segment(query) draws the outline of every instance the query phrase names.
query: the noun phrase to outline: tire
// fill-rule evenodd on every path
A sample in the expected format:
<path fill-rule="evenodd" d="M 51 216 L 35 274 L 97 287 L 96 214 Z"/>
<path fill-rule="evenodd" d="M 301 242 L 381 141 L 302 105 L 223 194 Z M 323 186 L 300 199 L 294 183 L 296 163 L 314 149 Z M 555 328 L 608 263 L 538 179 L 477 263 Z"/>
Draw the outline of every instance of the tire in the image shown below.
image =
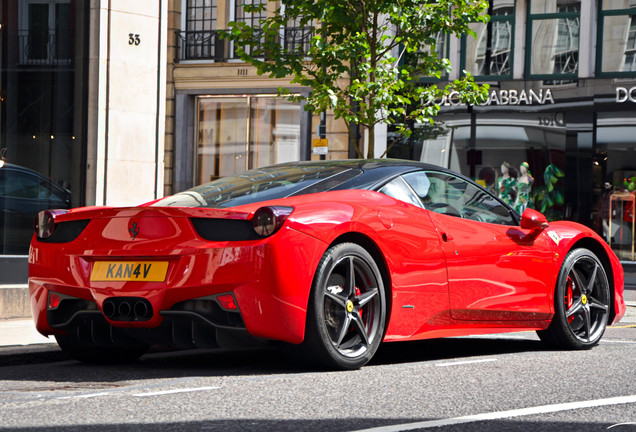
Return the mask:
<path fill-rule="evenodd" d="M 98 364 L 115 364 L 130 363 L 135 361 L 140 357 L 147 352 L 149 346 L 140 344 L 122 347 L 117 346 L 113 347 L 91 346 L 86 346 L 79 344 L 75 337 L 68 335 L 55 335 L 56 341 L 64 353 L 76 360 L 87 363 Z"/>
<path fill-rule="evenodd" d="M 298 349 L 305 360 L 325 368 L 348 370 L 357 369 L 369 362 L 375 353 L 383 337 L 386 323 L 386 296 L 380 271 L 375 261 L 365 249 L 355 243 L 343 243 L 327 249 L 318 266 L 310 294 L 305 339 Z"/>
<path fill-rule="evenodd" d="M 548 329 L 537 332 L 542 341 L 551 346 L 569 349 L 588 349 L 598 344 L 607 326 L 611 299 L 608 279 L 605 271 L 601 263 L 594 253 L 587 249 L 580 248 L 570 251 L 567 255 L 560 270 L 554 297 L 555 314 Z"/>

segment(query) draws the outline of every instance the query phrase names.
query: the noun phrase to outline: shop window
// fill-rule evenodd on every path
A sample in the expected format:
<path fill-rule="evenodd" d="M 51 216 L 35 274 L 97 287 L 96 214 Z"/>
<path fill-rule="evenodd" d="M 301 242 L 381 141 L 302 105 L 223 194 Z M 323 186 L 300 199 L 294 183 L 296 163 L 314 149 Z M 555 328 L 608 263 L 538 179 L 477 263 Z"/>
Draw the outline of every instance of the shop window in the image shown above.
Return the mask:
<path fill-rule="evenodd" d="M 564 218 L 564 192 L 566 179 L 564 175 L 566 138 L 564 112 L 534 114 L 476 114 L 473 120 L 470 114 L 446 114 L 438 116 L 437 120 L 445 126 L 433 136 L 429 134 L 422 142 L 419 160 L 449 168 L 472 178 L 506 202 L 519 213 L 529 207 L 542 211 L 552 220 Z M 549 176 L 555 180 L 549 192 L 545 180 Z M 476 123 L 475 136 L 471 137 L 471 121 Z M 551 121 L 544 121 L 548 116 Z"/>
<path fill-rule="evenodd" d="M 581 2 L 576 0 L 535 0 L 528 2 L 529 14 L 528 21 L 526 71 L 529 78 L 544 79 L 546 84 L 553 85 L 569 83 L 578 76 L 579 56 L 580 9 Z"/>
<path fill-rule="evenodd" d="M 221 97 L 199 97 L 198 102 L 198 131 L 195 182 L 201 184 L 218 178 L 233 175 L 251 169 L 300 159 L 300 123 L 301 111 L 300 106 L 280 98 L 264 96 L 247 96 Z"/>
<path fill-rule="evenodd" d="M 593 220 L 598 233 L 610 244 L 619 258 L 633 261 L 634 225 L 635 214 L 633 204 L 636 197 L 636 149 L 633 144 L 636 133 L 636 114 L 628 112 L 598 112 L 597 117 L 596 144 L 593 162 L 592 178 L 593 202 Z"/>
<path fill-rule="evenodd" d="M 496 77 L 500 79 L 511 79 L 512 75 L 515 7 L 513 0 L 494 0 L 490 2 L 488 13 L 491 17 L 489 23 L 474 23 L 469 25 L 475 33 L 477 38 L 467 37 L 462 38 L 462 69 L 468 70 L 476 79 Z"/>
<path fill-rule="evenodd" d="M 604 0 L 600 2 L 598 25 L 597 58 L 597 70 L 599 76 L 610 76 L 614 77 L 627 76 L 634 76 L 636 72 L 636 0 Z"/>

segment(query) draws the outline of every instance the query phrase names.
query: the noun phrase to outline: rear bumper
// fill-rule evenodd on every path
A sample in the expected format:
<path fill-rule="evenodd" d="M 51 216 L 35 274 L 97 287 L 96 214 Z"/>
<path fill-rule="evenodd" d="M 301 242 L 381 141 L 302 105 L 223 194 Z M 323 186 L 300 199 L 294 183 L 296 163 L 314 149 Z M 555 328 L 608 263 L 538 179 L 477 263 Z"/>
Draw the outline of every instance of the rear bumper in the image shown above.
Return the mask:
<path fill-rule="evenodd" d="M 174 346 L 182 348 L 207 347 L 229 347 L 240 341 L 242 345 L 252 345 L 258 341 L 248 334 L 239 311 L 225 311 L 219 304 L 214 296 L 190 300 L 176 304 L 170 309 L 157 312 L 163 318 L 158 326 L 149 328 L 128 326 L 114 327 L 94 302 L 66 296 L 60 302 L 58 307 L 47 310 L 47 324 L 56 331 L 73 335 L 82 346 L 120 346 L 144 344 Z"/>
<path fill-rule="evenodd" d="M 314 272 L 326 246 L 320 241 L 294 230 L 284 228 L 273 236 L 262 240 L 239 242 L 219 242 L 191 241 L 185 244 L 168 244 L 161 251 L 131 250 L 125 255 L 112 256 L 111 251 L 73 250 L 72 243 L 62 245 L 33 242 L 29 262 L 29 286 L 32 311 L 37 330 L 44 335 L 87 329 L 107 327 L 110 333 L 133 335 L 135 339 L 185 346 L 208 346 L 204 333 L 241 332 L 256 338 L 279 340 L 294 343 L 303 342 L 307 305 Z M 169 261 L 168 273 L 164 282 L 98 282 L 90 280 L 93 263 L 100 261 L 139 260 L 139 256 L 146 260 Z M 114 299 L 131 299 L 133 308 L 137 298 L 147 301 L 151 313 L 142 319 L 123 320 L 104 311 L 104 306 Z M 214 300 L 215 295 L 232 293 L 239 307 L 235 313 L 222 310 Z M 47 307 L 50 292 L 59 293 L 69 307 L 56 312 Z M 174 337 L 165 334 L 182 334 L 180 326 L 196 329 L 196 334 Z M 222 314 L 234 316 L 236 319 L 220 318 Z M 209 312 L 216 307 L 224 313 Z"/>

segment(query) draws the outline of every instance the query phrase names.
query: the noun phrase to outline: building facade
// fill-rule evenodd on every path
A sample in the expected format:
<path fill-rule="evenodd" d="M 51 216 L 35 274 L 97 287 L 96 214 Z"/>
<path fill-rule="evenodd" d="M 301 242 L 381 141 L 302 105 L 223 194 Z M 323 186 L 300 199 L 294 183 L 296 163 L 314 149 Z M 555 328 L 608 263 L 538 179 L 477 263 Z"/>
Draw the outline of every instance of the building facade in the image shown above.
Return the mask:
<path fill-rule="evenodd" d="M 231 20 L 256 23 L 260 17 L 245 11 L 244 6 L 260 0 L 4 0 L 0 8 L 0 157 L 7 162 L 0 172 L 0 286 L 16 275 L 24 283 L 32 215 L 42 206 L 133 205 L 223 176 L 272 163 L 318 158 L 312 147 L 321 120 L 301 106 L 276 97 L 279 85 L 306 95 L 310 89 L 291 86 L 289 81 L 262 77 L 236 57 L 232 44 L 218 36 Z M 625 260 L 633 260 L 633 208 L 629 192 L 636 181 L 636 0 L 491 0 L 490 23 L 473 25 L 477 37 L 448 38 L 440 35 L 437 50 L 449 56 L 454 69 L 439 84 L 458 78 L 464 68 L 490 87 L 488 101 L 478 106 L 464 106 L 452 95 L 443 101 L 436 127 L 415 127 L 411 138 L 390 147 L 389 155 L 436 163 L 473 177 L 520 208 L 531 205 L 553 216 L 578 221 L 598 230 Z M 327 114 L 325 131 L 328 143 L 327 159 L 354 157 L 345 125 Z M 281 35 L 281 42 L 302 48 L 312 31 L 291 24 Z M 394 138 L 380 130 L 375 134 L 378 157 Z M 500 182 L 505 170 L 518 184 Z M 274 13 L 276 5 L 269 2 L 267 13 Z M 29 210 L 18 215 L 13 208 Z"/>
<path fill-rule="evenodd" d="M 3 0 L 0 7 L 0 162 L 0 244 L 0 286 L 26 283 L 27 258 L 35 213 L 46 208 L 67 208 L 88 205 L 134 205 L 163 195 L 167 16 L 167 0 Z"/>
<path fill-rule="evenodd" d="M 279 80 L 257 75 L 255 68 L 242 62 L 236 54 L 232 42 L 220 37 L 220 31 L 228 29 L 228 22 L 245 22 L 256 26 L 260 19 L 274 12 L 278 6 L 265 0 L 170 0 L 170 34 L 175 37 L 168 40 L 168 58 L 175 61 L 168 63 L 166 150 L 166 182 L 165 193 L 171 193 L 215 178 L 240 172 L 252 168 L 290 161 L 317 158 L 312 149 L 312 141 L 318 138 L 319 117 L 304 110 L 302 103 L 293 103 L 276 96 L 279 87 L 286 87 L 296 94 L 308 94 L 309 89 L 290 85 L 289 80 Z M 347 158 L 350 154 L 348 136 L 346 125 L 328 114 L 325 119 L 329 158 Z M 301 50 L 308 44 L 313 32 L 313 28 L 303 28 L 291 23 L 280 36 L 281 44 Z M 260 16 L 244 10 L 244 6 L 257 3 L 267 4 L 267 12 Z"/>
<path fill-rule="evenodd" d="M 452 94 L 441 102 L 442 108 L 436 127 L 415 127 L 410 139 L 390 147 L 389 156 L 426 161 L 454 169 L 492 188 L 520 210 L 530 205 L 555 218 L 566 218 L 592 226 L 616 247 L 622 259 L 631 259 L 633 208 L 626 193 L 636 173 L 636 47 L 636 0 L 491 0 L 489 24 L 473 24 L 477 37 L 440 37 L 437 49 L 449 56 L 454 69 L 439 84 L 458 78 L 464 69 L 490 87 L 488 101 L 478 106 L 465 107 Z M 217 177 L 268 164 L 312 157 L 312 140 L 317 137 L 317 118 L 303 111 L 302 107 L 275 98 L 276 89 L 289 83 L 256 76 L 254 69 L 235 58 L 231 44 L 219 38 L 218 31 L 227 28 L 228 21 L 258 22 L 259 16 L 244 12 L 243 6 L 260 0 L 170 0 L 170 33 L 176 36 L 169 44 L 168 86 L 167 90 L 166 193 Z M 345 158 L 351 155 L 344 125 L 328 120 L 329 158 Z M 281 43 L 303 43 L 309 32 L 290 26 L 281 37 Z M 515 181 L 502 186 L 502 165 Z M 379 138 L 381 151 L 387 148 L 386 139 Z M 295 88 L 300 95 L 308 89 Z M 268 14 L 276 8 L 268 5 Z M 432 80 L 422 79 L 423 86 Z"/>
<path fill-rule="evenodd" d="M 474 24 L 476 38 L 448 39 L 449 55 L 454 68 L 451 80 L 467 69 L 478 81 L 490 84 L 488 101 L 478 106 L 466 107 L 451 95 L 443 101 L 437 129 L 415 128 L 413 139 L 399 150 L 402 155 L 448 167 L 478 180 L 521 210 L 531 205 L 553 218 L 573 220 L 592 227 L 611 244 L 621 259 L 633 261 L 634 191 L 636 179 L 636 0 L 579 1 L 575 0 L 495 0 L 490 2 L 491 21 L 487 24 Z M 507 170 L 513 180 L 505 181 Z"/>

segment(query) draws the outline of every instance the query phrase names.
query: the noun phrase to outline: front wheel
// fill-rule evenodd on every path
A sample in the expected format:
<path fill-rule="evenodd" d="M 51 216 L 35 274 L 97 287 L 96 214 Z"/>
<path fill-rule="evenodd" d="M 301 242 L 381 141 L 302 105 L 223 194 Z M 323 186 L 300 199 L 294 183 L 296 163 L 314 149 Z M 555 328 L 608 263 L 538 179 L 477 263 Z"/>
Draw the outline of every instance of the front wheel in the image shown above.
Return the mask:
<path fill-rule="evenodd" d="M 359 245 L 351 243 L 343 243 L 330 248 L 324 255 L 319 264 L 310 295 L 305 340 L 298 348 L 305 359 L 329 368 L 346 369 L 358 369 L 368 362 L 374 355 L 384 335 L 386 320 L 386 299 L 381 273 L 376 263 L 369 253 Z"/>
<path fill-rule="evenodd" d="M 555 292 L 555 315 L 548 329 L 537 332 L 540 338 L 545 342 L 551 345 L 572 349 L 588 349 L 598 344 L 607 326 L 611 298 L 608 280 L 604 268 L 594 253 L 584 248 L 572 250 L 567 256 L 560 271 Z"/>

